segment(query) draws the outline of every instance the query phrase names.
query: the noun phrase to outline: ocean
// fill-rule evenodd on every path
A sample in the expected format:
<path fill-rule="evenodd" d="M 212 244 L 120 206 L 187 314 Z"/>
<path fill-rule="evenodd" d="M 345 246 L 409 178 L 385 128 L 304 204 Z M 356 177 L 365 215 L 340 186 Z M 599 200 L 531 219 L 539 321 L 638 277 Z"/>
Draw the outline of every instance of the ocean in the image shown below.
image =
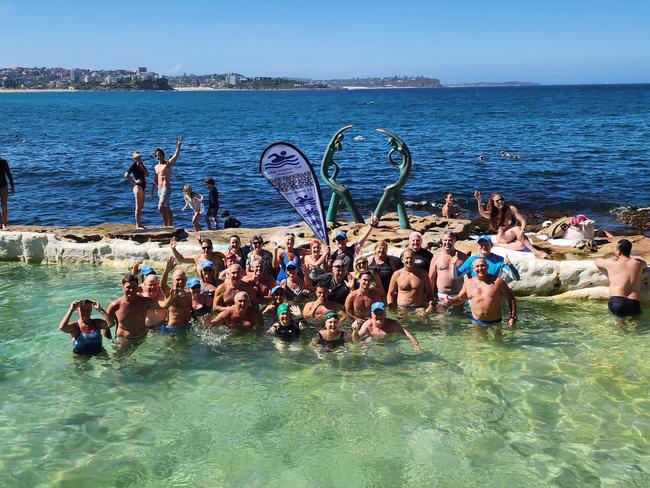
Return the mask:
<path fill-rule="evenodd" d="M 16 194 L 9 199 L 11 225 L 87 225 L 111 222 L 133 223 L 133 196 L 122 175 L 131 164 L 130 153 L 142 151 L 146 165 L 152 173 L 154 148 L 161 147 L 170 157 L 179 134 L 186 142 L 174 172 L 172 203 L 176 224 L 190 227 L 190 212 L 180 213 L 184 183 L 205 194 L 202 182 L 208 176 L 217 180 L 222 209 L 229 209 L 247 228 L 296 223 L 298 216 L 259 173 L 259 156 L 271 142 L 291 142 L 305 153 L 318 173 L 320 160 L 332 135 L 342 126 L 353 123 L 336 158 L 341 169 L 339 180 L 347 185 L 364 215 L 372 213 L 386 185 L 396 181 L 398 173 L 387 161 L 387 139 L 374 130 L 383 127 L 401 136 L 413 154 L 413 173 L 403 192 L 406 200 L 428 203 L 423 208 L 438 213 L 445 192 L 453 191 L 466 218 L 476 216 L 473 190 L 504 192 L 507 200 L 528 212 L 547 210 L 587 214 L 607 229 L 622 229 L 615 216 L 621 209 L 648 205 L 650 144 L 650 85 L 610 85 L 606 86 L 550 86 L 420 89 L 235 92 L 140 92 L 0 93 L 0 156 L 8 160 L 16 181 Z M 161 225 L 154 201 L 147 199 L 143 216 L 144 225 Z M 522 156 L 520 160 L 500 157 L 501 150 Z M 322 185 L 325 202 L 330 198 L 327 188 Z M 366 141 L 352 140 L 362 134 Z"/>

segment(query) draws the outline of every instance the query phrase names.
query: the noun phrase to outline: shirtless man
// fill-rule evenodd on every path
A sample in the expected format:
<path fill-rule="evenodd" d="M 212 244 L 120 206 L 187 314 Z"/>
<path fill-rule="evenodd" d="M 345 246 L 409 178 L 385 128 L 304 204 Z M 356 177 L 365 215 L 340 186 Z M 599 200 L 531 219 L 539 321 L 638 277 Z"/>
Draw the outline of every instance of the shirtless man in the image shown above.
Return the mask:
<path fill-rule="evenodd" d="M 345 310 L 347 314 L 357 320 L 362 322 L 370 316 L 372 303 L 383 301 L 383 294 L 375 287 L 370 287 L 374 277 L 371 272 L 365 271 L 360 274 L 359 279 L 359 288 L 351 292 L 348 296 L 345 303 Z"/>
<path fill-rule="evenodd" d="M 353 322 L 352 327 L 352 338 L 354 342 L 366 336 L 370 336 L 384 338 L 393 334 L 400 334 L 406 336 L 415 350 L 419 352 L 424 351 L 412 334 L 408 331 L 398 322 L 394 320 L 386 318 L 386 307 L 384 303 L 380 301 L 371 304 L 371 317 L 360 326 L 357 321 Z"/>
<path fill-rule="evenodd" d="M 165 301 L 165 296 L 163 293 L 159 284 L 158 277 L 154 274 L 149 274 L 144 277 L 144 280 L 141 286 L 141 296 L 160 302 Z M 165 325 L 167 321 L 167 310 L 163 308 L 148 309 L 145 320 L 145 325 L 150 329 Z"/>
<path fill-rule="evenodd" d="M 641 314 L 640 299 L 640 291 L 642 276 L 646 269 L 647 263 L 641 259 L 631 257 L 632 243 L 626 239 L 620 239 L 617 244 L 614 258 L 605 259 L 599 258 L 595 260 L 595 264 L 609 279 L 609 298 L 608 307 L 611 313 L 618 317 L 634 316 Z"/>
<path fill-rule="evenodd" d="M 168 309 L 168 322 L 160 327 L 159 332 L 165 335 L 175 335 L 189 331 L 193 309 L 191 292 L 186 289 L 187 278 L 185 272 L 180 269 L 175 270 L 172 276 L 172 289 L 167 284 L 167 278 L 169 271 L 169 263 L 171 262 L 173 268 L 173 258 L 168 261 L 168 265 L 163 275 L 162 282 L 162 288 L 168 299 L 159 305 L 164 309 Z"/>
<path fill-rule="evenodd" d="M 136 341 L 145 337 L 148 330 L 145 324 L 148 310 L 159 308 L 159 303 L 155 300 L 138 294 L 138 280 L 134 275 L 128 274 L 122 280 L 122 290 L 124 295 L 111 303 L 108 308 L 107 313 L 109 319 L 108 322 L 110 325 L 117 323 L 116 338 L 116 342 L 121 342 Z"/>
<path fill-rule="evenodd" d="M 266 272 L 266 265 L 261 257 L 254 257 L 251 263 L 252 271 L 246 274 L 246 276 L 242 280 L 251 284 L 256 291 L 258 296 L 258 302 L 270 298 L 272 289 L 276 286 L 276 283 L 274 277 Z"/>
<path fill-rule="evenodd" d="M 247 282 L 242 281 L 242 267 L 238 264 L 233 264 L 226 269 L 226 278 L 225 282 L 217 287 L 213 302 L 213 312 L 220 312 L 235 303 L 235 295 L 241 291 L 246 291 L 253 307 L 258 308 L 257 293 L 252 284 Z"/>
<path fill-rule="evenodd" d="M 322 318 L 327 312 L 334 311 L 338 312 L 342 310 L 343 306 L 336 302 L 328 300 L 328 285 L 323 281 L 322 283 L 317 284 L 315 292 L 316 300 L 305 304 L 302 314 L 305 319 L 315 318 L 318 319 Z"/>
<path fill-rule="evenodd" d="M 459 278 L 454 279 L 452 275 L 453 264 L 452 260 L 456 258 L 455 264 L 459 266 L 467 259 L 467 255 L 455 249 L 456 237 L 452 231 L 446 231 L 443 235 L 441 242 L 442 246 L 441 251 L 435 254 L 430 264 L 429 275 L 434 296 L 440 301 L 445 297 L 452 297 L 456 296 L 462 287 L 463 279 Z"/>
<path fill-rule="evenodd" d="M 172 169 L 180 154 L 182 143 L 182 136 L 179 136 L 175 153 L 169 160 L 165 160 L 165 155 L 163 150 L 159 148 L 155 150 L 155 156 L 157 160 L 157 164 L 154 168 L 154 178 L 151 193 L 151 199 L 153 199 L 155 189 L 158 188 L 158 198 L 159 196 L 158 208 L 163 220 L 163 226 L 173 226 L 173 215 L 169 203 L 171 188 Z"/>
<path fill-rule="evenodd" d="M 430 313 L 433 309 L 435 301 L 433 294 L 430 280 L 427 272 L 415 266 L 414 261 L 415 253 L 410 247 L 403 252 L 402 257 L 404 267 L 395 272 L 391 279 L 387 296 L 388 305 L 392 311 L 396 309 L 415 311 Z"/>
<path fill-rule="evenodd" d="M 197 274 L 201 274 L 201 264 L 207 261 L 213 264 L 215 271 L 215 276 L 219 276 L 219 274 L 224 268 L 224 256 L 222 252 L 213 252 L 213 242 L 209 239 L 204 239 L 200 241 L 201 247 L 201 253 L 185 257 L 178 251 L 176 239 L 174 237 L 170 242 L 170 246 L 173 255 L 177 262 L 187 264 L 194 264 L 196 268 Z"/>
<path fill-rule="evenodd" d="M 517 322 L 517 306 L 515 297 L 509 287 L 502 279 L 488 273 L 487 261 L 483 258 L 476 258 L 472 264 L 476 275 L 465 282 L 459 294 L 454 298 L 445 298 L 442 304 L 463 304 L 468 297 L 471 302 L 472 324 L 475 334 L 482 339 L 487 338 L 487 329 L 492 328 L 496 340 L 501 338 L 501 299 L 505 298 L 508 302 L 511 315 L 507 322 L 509 328 L 514 328 Z"/>
<path fill-rule="evenodd" d="M 235 293 L 234 300 L 234 304 L 225 308 L 211 321 L 211 325 L 219 325 L 223 324 L 232 327 L 251 328 L 262 324 L 262 316 L 257 306 L 251 304 L 248 294 L 243 291 Z"/>

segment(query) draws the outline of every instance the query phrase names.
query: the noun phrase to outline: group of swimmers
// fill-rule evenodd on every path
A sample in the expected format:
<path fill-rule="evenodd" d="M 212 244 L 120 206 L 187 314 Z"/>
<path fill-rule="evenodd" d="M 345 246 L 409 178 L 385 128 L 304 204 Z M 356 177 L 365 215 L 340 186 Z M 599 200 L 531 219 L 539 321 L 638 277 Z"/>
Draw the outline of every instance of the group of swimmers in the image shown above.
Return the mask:
<path fill-rule="evenodd" d="M 363 245 L 380 221 L 374 217 L 355 243 L 349 243 L 346 232 L 337 229 L 333 234 L 333 250 L 314 239 L 307 248 L 296 247 L 294 234 L 287 233 L 283 247 L 269 241 L 270 250 L 264 248 L 265 240 L 257 234 L 245 247 L 237 235 L 230 236 L 227 252 L 216 251 L 210 238 L 201 240 L 201 253 L 189 256 L 182 256 L 174 239 L 170 244 L 171 254 L 160 277 L 155 270 L 138 262 L 122 280 L 122 295 L 104 310 L 99 303 L 88 300 L 74 301 L 61 323 L 60 330 L 72 335 L 75 353 L 92 355 L 101 349 L 101 335 L 111 339 L 111 327 L 116 326 L 115 339 L 117 344 L 138 344 L 151 329 L 165 335 L 185 334 L 193 327 L 206 328 L 223 326 L 241 329 L 252 329 L 270 324 L 268 332 L 284 343 L 298 340 L 308 328 L 316 326 L 311 344 L 332 348 L 366 337 L 383 337 L 396 334 L 405 336 L 416 350 L 422 349 L 415 337 L 396 320 L 386 317 L 386 311 L 395 311 L 398 316 L 412 312 L 424 316 L 436 311 L 450 312 L 452 306 L 467 303 L 473 332 L 483 340 L 491 329 L 495 339 L 501 338 L 502 300 L 508 303 L 509 315 L 505 321 L 509 328 L 515 328 L 518 322 L 516 298 L 502 276 L 519 279 L 518 270 L 508 259 L 492 253 L 492 236 L 482 236 L 477 240 L 478 254 L 469 256 L 455 248 L 456 236 L 450 230 L 443 234 L 440 251 L 434 255 L 422 246 L 422 235 L 416 231 L 410 234 L 407 247 L 399 258 L 388 255 L 388 245 L 384 240 L 377 243 L 371 256 L 362 254 Z M 631 241 L 620 239 L 614 259 L 596 259 L 596 265 L 610 276 L 610 311 L 620 317 L 640 314 L 640 285 L 646 263 L 631 256 Z M 197 276 L 189 278 L 177 264 L 192 264 Z M 340 325 L 349 319 L 351 333 L 343 332 Z M 90 319 L 93 308 L 103 315 L 103 319 Z M 78 321 L 70 321 L 74 310 L 78 311 Z"/>

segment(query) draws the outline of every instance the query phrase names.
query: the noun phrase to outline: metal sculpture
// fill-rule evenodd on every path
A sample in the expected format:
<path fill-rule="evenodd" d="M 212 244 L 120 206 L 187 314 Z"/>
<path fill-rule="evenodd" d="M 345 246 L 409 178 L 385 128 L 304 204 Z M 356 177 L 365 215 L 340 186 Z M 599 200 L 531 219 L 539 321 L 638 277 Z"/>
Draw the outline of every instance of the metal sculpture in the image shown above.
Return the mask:
<path fill-rule="evenodd" d="M 391 147 L 388 156 L 389 163 L 400 171 L 400 176 L 396 182 L 385 187 L 384 192 L 374 212 L 374 216 L 380 218 L 385 209 L 391 200 L 395 205 L 399 220 L 401 229 L 411 229 L 402 193 L 402 189 L 410 176 L 412 165 L 412 160 L 410 152 L 404 141 L 398 136 L 384 129 L 377 129 L 377 131 L 388 136 L 388 143 Z M 335 222 L 340 205 L 342 200 L 355 223 L 365 223 L 347 187 L 336 181 L 340 169 L 334 160 L 335 153 L 342 150 L 341 142 L 344 137 L 344 132 L 354 126 L 348 125 L 338 130 L 328 145 L 321 163 L 321 175 L 324 182 L 330 189 L 332 193 L 325 220 L 329 223 Z M 394 154 L 400 154 L 401 161 L 394 161 Z M 330 167 L 333 168 L 332 175 L 329 174 Z"/>

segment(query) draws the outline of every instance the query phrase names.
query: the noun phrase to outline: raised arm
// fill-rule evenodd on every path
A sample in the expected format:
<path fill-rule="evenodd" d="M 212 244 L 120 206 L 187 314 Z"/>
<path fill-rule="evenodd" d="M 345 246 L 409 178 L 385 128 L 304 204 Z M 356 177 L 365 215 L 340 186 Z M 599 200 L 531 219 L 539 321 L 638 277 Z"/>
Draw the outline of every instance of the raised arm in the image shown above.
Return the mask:
<path fill-rule="evenodd" d="M 187 264 L 194 264 L 195 262 L 194 258 L 189 257 L 187 258 L 182 255 L 177 249 L 177 243 L 175 240 L 171 240 L 170 243 L 170 247 L 172 251 L 173 257 L 177 262 Z"/>
<path fill-rule="evenodd" d="M 182 146 L 182 136 L 179 136 L 175 152 L 170 159 L 169 158 L 168 164 L 173 165 L 177 160 L 180 154 Z"/>
<path fill-rule="evenodd" d="M 76 323 L 69 323 L 72 315 L 79 305 L 80 301 L 75 301 L 71 303 L 71 304 L 68 310 L 62 319 L 59 325 L 59 330 L 66 333 L 73 334 L 77 329 Z"/>
<path fill-rule="evenodd" d="M 511 205 L 510 208 L 512 216 L 516 219 L 521 229 L 525 231 L 526 225 L 527 225 L 527 221 L 526 216 L 519 211 L 515 206 Z"/>
<path fill-rule="evenodd" d="M 379 218 L 373 215 L 370 222 L 364 232 L 356 243 L 355 246 L 362 248 L 368 238 L 371 234 L 374 228 L 378 227 Z"/>
<path fill-rule="evenodd" d="M 103 319 L 101 320 L 97 319 L 99 323 L 99 328 L 105 331 L 104 336 L 108 339 L 112 339 L 111 328 L 113 324 L 110 319 L 106 310 L 104 310 L 100 303 L 96 301 L 92 301 L 92 307 L 96 310 L 102 315 Z"/>
<path fill-rule="evenodd" d="M 474 193 L 474 196 L 477 202 L 477 209 L 480 216 L 484 218 L 489 219 L 490 217 L 489 213 L 484 210 L 486 209 L 483 208 L 481 192 L 477 189 Z"/>
<path fill-rule="evenodd" d="M 174 267 L 175 263 L 174 261 L 174 257 L 170 256 L 167 260 L 166 266 L 160 281 L 160 286 L 165 296 L 170 297 L 170 288 L 168 284 L 168 278 L 169 274 Z"/>

